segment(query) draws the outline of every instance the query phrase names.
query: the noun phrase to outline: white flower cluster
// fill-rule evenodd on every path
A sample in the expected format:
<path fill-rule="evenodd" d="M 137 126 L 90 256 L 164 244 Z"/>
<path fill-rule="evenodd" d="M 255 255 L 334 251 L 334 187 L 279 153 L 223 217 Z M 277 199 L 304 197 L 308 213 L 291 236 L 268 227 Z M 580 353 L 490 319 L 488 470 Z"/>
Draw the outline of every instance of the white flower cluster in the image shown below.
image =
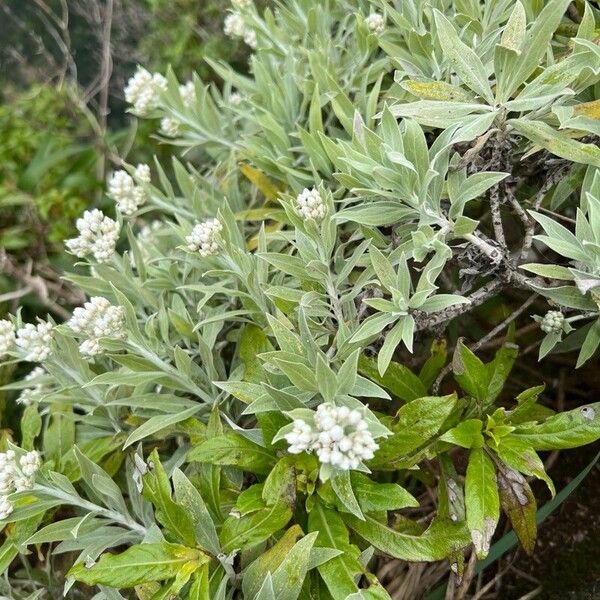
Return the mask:
<path fill-rule="evenodd" d="M 563 314 L 559 311 L 548 311 L 539 324 L 542 331 L 548 334 L 551 333 L 561 333 L 563 325 L 565 319 Z"/>
<path fill-rule="evenodd" d="M 253 4 L 253 0 L 231 0 L 231 3 L 234 8 L 238 10 L 244 10 L 250 8 Z"/>
<path fill-rule="evenodd" d="M 201 256 L 205 257 L 217 253 L 219 246 L 219 235 L 222 230 L 222 226 L 218 219 L 212 218 L 196 225 L 190 235 L 185 238 L 191 251 L 198 251 Z"/>
<path fill-rule="evenodd" d="M 381 14 L 377 13 L 371 13 L 366 17 L 365 22 L 370 31 L 376 34 L 379 34 L 383 32 L 385 28 L 385 19 Z"/>
<path fill-rule="evenodd" d="M 13 508 L 12 502 L 5 496 L 15 491 L 23 491 L 29 489 L 33 486 L 35 473 L 38 471 L 42 463 L 39 453 L 35 451 L 28 452 L 21 456 L 17 465 L 15 451 L 9 450 L 0 454 L 0 520 L 6 519 L 12 512 Z"/>
<path fill-rule="evenodd" d="M 125 170 L 116 171 L 109 180 L 108 193 L 116 203 L 117 209 L 124 215 L 132 215 L 147 199 L 147 194 L 143 187 L 136 185 L 134 179 L 141 183 L 146 184 L 150 182 L 150 169 L 148 165 L 142 164 L 138 164 L 134 173 L 133 179 Z"/>
<path fill-rule="evenodd" d="M 289 452 L 295 454 L 307 451 L 316 453 L 321 463 L 329 464 L 342 470 L 357 469 L 362 461 L 372 459 L 378 446 L 368 428 L 368 424 L 358 410 L 351 410 L 345 406 L 337 407 L 333 404 L 325 403 L 318 407 L 314 417 L 314 426 L 301 419 L 294 420 L 292 431 L 284 436 L 289 445 Z"/>
<path fill-rule="evenodd" d="M 17 403 L 26 406 L 33 404 L 46 390 L 46 386 L 40 382 L 33 385 L 33 386 L 23 389 L 17 399 Z M 30 382 L 46 375 L 46 372 L 43 367 L 38 366 L 31 371 L 24 379 L 25 382 Z"/>
<path fill-rule="evenodd" d="M 16 345 L 25 353 L 24 360 L 32 362 L 42 362 L 48 357 L 51 351 L 51 345 L 53 325 L 48 322 L 41 322 L 36 325 L 29 323 L 17 331 L 16 336 Z"/>
<path fill-rule="evenodd" d="M 101 353 L 102 349 L 99 343 L 99 338 L 106 337 L 118 338 L 124 335 L 125 316 L 123 307 L 112 305 L 105 297 L 93 297 L 81 307 L 76 307 L 67 325 L 76 333 L 86 335 L 88 339 L 82 342 L 79 347 L 81 354 L 88 357 L 92 357 Z"/>
<path fill-rule="evenodd" d="M 5 320 L 0 320 L 0 358 L 7 354 L 13 345 L 15 341 L 15 328 L 11 321 Z"/>
<path fill-rule="evenodd" d="M 159 132 L 168 137 L 177 137 L 181 133 L 181 129 L 180 122 L 175 119 L 168 117 L 166 117 L 160 120 L 160 127 Z"/>
<path fill-rule="evenodd" d="M 113 255 L 120 231 L 120 227 L 118 223 L 106 216 L 98 208 L 93 210 L 84 212 L 82 217 L 76 220 L 76 226 L 80 234 L 79 237 L 65 241 L 68 250 L 78 257 L 82 258 L 90 254 L 100 263 L 106 262 Z"/>
<path fill-rule="evenodd" d="M 240 105 L 242 101 L 242 97 L 240 93 L 236 92 L 232 92 L 229 96 L 229 103 L 234 106 L 238 106 Z"/>
<path fill-rule="evenodd" d="M 298 212 L 303 219 L 308 220 L 320 220 L 325 216 L 326 208 L 318 190 L 315 188 L 310 189 L 306 188 L 297 196 L 296 203 Z"/>
<path fill-rule="evenodd" d="M 136 73 L 130 78 L 124 91 L 126 101 L 133 106 L 134 111 L 138 114 L 142 116 L 146 115 L 158 106 L 160 99 L 160 94 L 167 89 L 167 81 L 165 77 L 158 73 L 153 74 L 143 68 L 138 66 Z"/>
<path fill-rule="evenodd" d="M 243 16 L 237 12 L 233 12 L 226 17 L 224 21 L 224 26 L 223 30 L 226 35 L 231 38 L 243 38 L 244 42 L 253 49 L 257 49 L 257 37 L 256 33 L 253 29 L 246 27 Z"/>
<path fill-rule="evenodd" d="M 183 103 L 186 108 L 190 108 L 196 105 L 197 100 L 196 91 L 195 85 L 193 81 L 189 81 L 179 86 L 179 92 Z"/>

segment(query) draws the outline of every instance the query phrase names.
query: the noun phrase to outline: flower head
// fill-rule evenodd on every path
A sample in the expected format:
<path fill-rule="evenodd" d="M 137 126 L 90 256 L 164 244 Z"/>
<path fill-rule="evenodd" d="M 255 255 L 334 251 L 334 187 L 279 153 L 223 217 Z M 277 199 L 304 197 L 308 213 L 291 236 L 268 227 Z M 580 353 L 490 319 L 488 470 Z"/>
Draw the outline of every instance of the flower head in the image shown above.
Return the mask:
<path fill-rule="evenodd" d="M 7 519 L 13 511 L 13 505 L 9 499 L 4 496 L 0 496 L 0 520 Z"/>
<path fill-rule="evenodd" d="M 236 92 L 232 92 L 229 96 L 229 103 L 234 106 L 236 106 L 240 105 L 242 101 L 242 97 L 240 93 Z"/>
<path fill-rule="evenodd" d="M 377 13 L 371 13 L 366 17 L 365 22 L 370 31 L 376 34 L 379 34 L 383 32 L 385 28 L 385 19 L 381 14 Z"/>
<path fill-rule="evenodd" d="M 73 314 L 67 325 L 76 333 L 84 335 L 88 338 L 82 342 L 79 348 L 81 353 L 85 356 L 90 357 L 101 353 L 102 349 L 98 341 L 101 337 L 118 338 L 123 337 L 125 321 L 124 308 L 112 305 L 105 297 L 93 297 L 82 306 L 74 309 Z"/>
<path fill-rule="evenodd" d="M 41 322 L 36 325 L 29 323 L 17 331 L 16 336 L 16 344 L 25 354 L 24 360 L 32 362 L 42 362 L 48 357 L 51 351 L 51 345 L 53 325 L 48 322 Z"/>
<path fill-rule="evenodd" d="M 539 324 L 542 331 L 548 334 L 551 333 L 559 333 L 562 331 L 565 318 L 563 314 L 559 311 L 548 311 Z"/>
<path fill-rule="evenodd" d="M 17 398 L 17 403 L 25 406 L 29 406 L 41 396 L 46 391 L 46 386 L 41 383 L 35 383 L 35 384 L 22 390 L 20 394 Z M 31 382 L 46 375 L 44 367 L 38 366 L 31 371 L 24 379 L 25 382 Z"/>
<path fill-rule="evenodd" d="M 110 179 L 108 193 L 115 200 L 117 208 L 121 213 L 129 216 L 135 212 L 146 200 L 146 194 L 143 188 L 135 185 L 134 179 L 124 170 L 119 170 L 114 173 Z M 136 172 L 140 174 L 143 179 L 149 178 L 149 169 L 147 165 L 138 165 Z"/>
<path fill-rule="evenodd" d="M 19 461 L 22 474 L 26 477 L 32 477 L 38 471 L 42 464 L 40 454 L 36 451 L 30 451 L 25 454 L 21 457 Z"/>
<path fill-rule="evenodd" d="M 189 81 L 179 86 L 179 92 L 183 103 L 185 107 L 190 108 L 194 106 L 197 101 L 195 84 L 193 81 Z"/>
<path fill-rule="evenodd" d="M 136 73 L 130 78 L 124 91 L 125 95 L 126 101 L 133 106 L 134 111 L 141 116 L 146 115 L 158 106 L 161 92 L 167 90 L 167 81 L 165 77 L 157 73 L 152 74 L 142 67 L 138 67 Z"/>
<path fill-rule="evenodd" d="M 243 35 L 243 39 L 246 44 L 251 48 L 255 50 L 258 45 L 257 36 L 256 32 L 252 29 L 246 28 Z"/>
<path fill-rule="evenodd" d="M 140 183 L 145 184 L 149 184 L 151 181 L 151 173 L 149 165 L 143 163 L 139 163 L 136 168 L 134 172 L 134 178 Z"/>
<path fill-rule="evenodd" d="M 11 321 L 5 320 L 0 320 L 0 358 L 7 354 L 13 345 L 15 341 L 15 327 Z"/>
<path fill-rule="evenodd" d="M 358 410 L 352 410 L 345 406 L 338 407 L 329 403 L 324 403 L 319 406 L 314 416 L 314 423 L 310 424 L 300 418 L 294 421 L 292 431 L 284 436 L 289 445 L 288 450 L 292 453 L 299 453 L 305 451 L 316 453 L 321 463 L 328 464 L 342 470 L 357 469 L 362 461 L 372 459 L 378 446 L 368 428 L 368 424 Z"/>
<path fill-rule="evenodd" d="M 113 255 L 120 231 L 120 227 L 118 223 L 106 216 L 98 208 L 93 210 L 84 212 L 82 217 L 77 220 L 76 227 L 80 233 L 79 237 L 68 240 L 66 242 L 67 249 L 78 257 L 82 258 L 90 254 L 100 263 L 106 262 Z"/>
<path fill-rule="evenodd" d="M 316 188 L 309 189 L 305 188 L 297 197 L 296 202 L 297 210 L 301 217 L 306 220 L 320 220 L 326 215 L 326 208 L 319 192 Z"/>
<path fill-rule="evenodd" d="M 170 117 L 166 117 L 160 120 L 160 133 L 168 137 L 176 137 L 180 134 L 181 130 L 180 122 Z"/>
<path fill-rule="evenodd" d="M 205 257 L 217 253 L 219 246 L 219 235 L 222 230 L 222 226 L 218 219 L 212 218 L 196 225 L 190 235 L 185 238 L 188 243 L 188 248 L 192 251 L 198 251 L 201 256 Z"/>
<path fill-rule="evenodd" d="M 245 26 L 243 17 L 239 13 L 235 12 L 228 15 L 227 16 L 224 21 L 224 26 L 223 30 L 226 36 L 233 38 L 240 38 L 244 36 L 245 30 Z"/>

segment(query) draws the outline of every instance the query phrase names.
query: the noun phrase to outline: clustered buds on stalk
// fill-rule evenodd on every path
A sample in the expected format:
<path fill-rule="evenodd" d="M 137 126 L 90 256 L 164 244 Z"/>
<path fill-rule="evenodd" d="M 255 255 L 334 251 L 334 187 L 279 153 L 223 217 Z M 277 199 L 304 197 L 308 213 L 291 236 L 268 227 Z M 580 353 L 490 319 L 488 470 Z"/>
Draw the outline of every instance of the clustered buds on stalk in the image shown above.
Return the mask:
<path fill-rule="evenodd" d="M 147 114 L 159 106 L 160 94 L 167 89 L 167 81 L 165 77 L 157 72 L 153 74 L 142 67 L 138 66 L 136 73 L 130 78 L 124 91 L 126 101 L 133 106 L 134 112 L 142 116 Z"/>
<path fill-rule="evenodd" d="M 22 390 L 17 399 L 17 403 L 26 406 L 33 404 L 45 392 L 46 386 L 42 383 L 35 383 L 35 384 Z M 46 375 L 46 370 L 42 367 L 38 366 L 31 371 L 24 379 L 25 382 L 31 382 L 37 380 L 37 379 Z"/>
<path fill-rule="evenodd" d="M 17 462 L 16 453 L 12 450 L 8 450 L 0 454 L 0 520 L 6 519 L 13 511 L 13 503 L 8 499 L 7 495 L 15 491 L 18 492 L 29 489 L 33 486 L 35 475 L 40 468 L 42 463 L 40 455 L 37 451 L 33 451 L 27 452 L 21 456 Z"/>
<path fill-rule="evenodd" d="M 116 171 L 109 180 L 108 193 L 116 203 L 117 209 L 123 214 L 128 216 L 133 214 L 147 199 L 147 194 L 143 187 L 136 185 L 134 179 L 143 184 L 150 183 L 150 170 L 148 165 L 142 164 L 138 164 L 133 177 L 123 170 Z"/>
<path fill-rule="evenodd" d="M 188 243 L 188 248 L 192 251 L 198 251 L 201 256 L 205 257 L 217 253 L 219 246 L 219 235 L 222 230 L 222 226 L 218 219 L 214 218 L 210 218 L 201 223 L 195 225 L 190 235 L 185 238 Z"/>
<path fill-rule="evenodd" d="M 379 34 L 383 32 L 385 28 L 385 19 L 381 14 L 377 13 L 371 13 L 366 17 L 365 22 L 370 31 L 376 34 Z"/>
<path fill-rule="evenodd" d="M 104 215 L 104 213 L 98 209 L 84 212 L 82 216 L 76 222 L 76 226 L 80 234 L 79 237 L 68 240 L 65 243 L 68 250 L 81 259 L 91 254 L 97 262 L 102 263 L 108 261 L 113 255 L 120 231 L 120 227 L 117 222 Z"/>
<path fill-rule="evenodd" d="M 15 327 L 11 321 L 5 320 L 0 320 L 0 358 L 7 354 L 13 345 L 15 341 Z"/>
<path fill-rule="evenodd" d="M 257 49 L 257 38 L 256 33 L 253 29 L 246 27 L 243 16 L 237 12 L 233 12 L 226 17 L 224 21 L 224 26 L 223 30 L 226 35 L 231 38 L 243 38 L 244 42 L 253 49 Z"/>
<path fill-rule="evenodd" d="M 16 345 L 25 353 L 24 360 L 32 362 L 42 362 L 50 355 L 53 325 L 49 322 L 41 322 L 36 325 L 30 323 L 26 324 L 16 332 Z"/>
<path fill-rule="evenodd" d="M 551 333 L 559 333 L 562 331 L 565 318 L 563 314 L 559 311 L 548 311 L 545 315 L 540 322 L 540 327 L 542 331 L 548 334 Z"/>
<path fill-rule="evenodd" d="M 180 122 L 175 119 L 169 117 L 165 117 L 160 121 L 160 125 L 159 132 L 168 137 L 177 137 L 181 133 L 181 129 Z"/>
<path fill-rule="evenodd" d="M 187 81 L 186 83 L 179 86 L 179 91 L 183 104 L 186 108 L 190 108 L 194 106 L 197 102 L 196 91 L 195 85 L 193 81 Z"/>
<path fill-rule="evenodd" d="M 101 353 L 102 349 L 99 343 L 99 339 L 104 337 L 115 338 L 123 337 L 124 333 L 125 320 L 124 309 L 120 306 L 114 306 L 105 297 L 93 297 L 81 307 L 76 307 L 67 325 L 76 333 L 86 335 L 87 339 L 80 344 L 79 348 L 82 355 L 92 357 Z"/>
<path fill-rule="evenodd" d="M 326 215 L 326 208 L 319 192 L 316 188 L 309 189 L 305 188 L 297 197 L 296 202 L 297 210 L 301 217 L 306 220 L 320 220 Z"/>
<path fill-rule="evenodd" d="M 314 416 L 314 423 L 310 424 L 302 419 L 296 419 L 293 424 L 293 430 L 284 436 L 289 445 L 288 451 L 293 454 L 304 452 L 316 452 L 320 463 L 329 464 L 342 470 L 357 469 L 362 461 L 372 459 L 378 446 L 368 428 L 368 424 L 358 410 L 352 410 L 345 406 L 338 407 L 330 403 L 324 403 L 319 406 Z"/>

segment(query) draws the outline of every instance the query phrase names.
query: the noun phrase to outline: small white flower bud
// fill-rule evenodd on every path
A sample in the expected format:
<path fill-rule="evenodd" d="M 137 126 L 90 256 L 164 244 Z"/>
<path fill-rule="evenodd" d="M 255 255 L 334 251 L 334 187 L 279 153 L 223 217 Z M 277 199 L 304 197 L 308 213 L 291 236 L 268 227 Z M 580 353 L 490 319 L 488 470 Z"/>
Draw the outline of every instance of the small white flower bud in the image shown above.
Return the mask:
<path fill-rule="evenodd" d="M 539 324 L 542 331 L 548 334 L 551 333 L 560 333 L 562 329 L 565 318 L 563 314 L 559 311 L 548 311 Z"/>
<path fill-rule="evenodd" d="M 13 511 L 13 505 L 7 497 L 3 496 L 0 499 L 0 520 L 6 519 Z"/>
<path fill-rule="evenodd" d="M 296 207 L 299 214 L 304 220 L 313 220 L 317 221 L 322 219 L 326 213 L 325 205 L 320 195 L 319 191 L 315 188 L 310 189 L 306 188 L 297 196 L 296 203 Z"/>
<path fill-rule="evenodd" d="M 31 477 L 38 471 L 42 464 L 41 457 L 37 451 L 31 451 L 20 457 L 20 461 L 21 471 L 25 477 Z"/>
<path fill-rule="evenodd" d="M 15 328 L 12 322 L 5 320 L 0 320 L 0 358 L 7 354 L 14 344 L 15 340 Z"/>
<path fill-rule="evenodd" d="M 381 14 L 377 13 L 371 13 L 366 17 L 365 22 L 370 31 L 376 34 L 379 34 L 383 32 L 385 28 L 385 19 Z"/>
<path fill-rule="evenodd" d="M 196 91 L 195 85 L 193 81 L 189 81 L 179 86 L 179 90 L 182 101 L 185 107 L 190 108 L 195 106 L 197 102 Z"/>
<path fill-rule="evenodd" d="M 69 251 L 79 258 L 83 258 L 91 254 L 95 258 L 97 262 L 102 263 L 108 261 L 113 255 L 120 231 L 120 227 L 118 223 L 106 216 L 98 208 L 90 211 L 85 211 L 82 216 L 76 222 L 76 226 L 80 234 L 79 237 L 68 240 L 65 243 Z"/>
<path fill-rule="evenodd" d="M 157 73 L 152 74 L 142 67 L 138 67 L 136 73 L 130 78 L 124 91 L 125 95 L 126 101 L 133 106 L 134 112 L 141 116 L 145 116 L 157 107 L 160 101 L 160 94 L 167 89 L 167 81 L 165 77 Z"/>
<path fill-rule="evenodd" d="M 232 92 L 229 96 L 229 103 L 234 106 L 236 106 L 240 105 L 242 101 L 242 97 L 240 93 L 236 92 Z"/>
<path fill-rule="evenodd" d="M 223 30 L 226 36 L 233 38 L 240 38 L 244 36 L 245 30 L 245 26 L 243 17 L 239 13 L 235 12 L 228 15 L 227 16 L 224 21 L 224 26 Z"/>
<path fill-rule="evenodd" d="M 245 43 L 251 48 L 255 50 L 258 45 L 257 36 L 256 32 L 252 29 L 247 28 L 244 32 L 243 38 Z"/>
<path fill-rule="evenodd" d="M 166 117 L 160 120 L 160 133 L 168 137 L 177 137 L 181 132 L 181 127 L 179 121 L 169 117 Z"/>
<path fill-rule="evenodd" d="M 219 235 L 222 230 L 222 225 L 216 218 L 212 218 L 196 225 L 193 229 L 190 235 L 185 238 L 191 251 L 198 251 L 201 256 L 205 257 L 216 253 L 219 248 Z"/>
<path fill-rule="evenodd" d="M 48 322 L 42 322 L 35 325 L 29 323 L 17 331 L 16 336 L 16 345 L 25 353 L 24 360 L 32 362 L 42 362 L 48 357 L 51 351 L 51 345 L 53 325 Z"/>
<path fill-rule="evenodd" d="M 242 10 L 247 9 L 253 6 L 253 0 L 231 0 L 231 3 L 233 7 L 237 10 Z"/>

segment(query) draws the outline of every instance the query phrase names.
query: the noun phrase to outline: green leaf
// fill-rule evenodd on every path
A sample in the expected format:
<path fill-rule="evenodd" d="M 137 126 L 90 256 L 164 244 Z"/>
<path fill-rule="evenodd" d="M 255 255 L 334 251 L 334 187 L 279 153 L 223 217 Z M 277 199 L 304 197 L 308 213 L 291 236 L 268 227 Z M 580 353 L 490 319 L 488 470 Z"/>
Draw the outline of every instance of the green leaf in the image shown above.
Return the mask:
<path fill-rule="evenodd" d="M 419 506 L 417 499 L 413 497 L 410 493 L 399 485 L 394 483 L 380 483 L 371 479 L 366 475 L 356 471 L 352 471 L 350 475 L 352 487 L 361 509 L 364 513 L 380 511 L 397 510 L 408 507 L 415 507 Z"/>
<path fill-rule="evenodd" d="M 239 517 L 231 516 L 224 521 L 220 536 L 220 540 L 223 552 L 229 553 L 237 549 L 241 549 L 264 541 L 281 529 L 289 522 L 292 512 L 288 506 L 281 503 L 270 505 Z"/>
<path fill-rule="evenodd" d="M 156 509 L 156 519 L 164 526 L 166 530 L 178 540 L 189 546 L 194 546 L 196 542 L 193 524 L 186 510 L 171 499 L 171 485 L 168 477 L 160 461 L 156 448 L 149 457 L 153 468 L 143 477 L 143 496 L 153 504 Z"/>
<path fill-rule="evenodd" d="M 367 514 L 364 521 L 344 512 L 342 516 L 344 520 L 354 531 L 377 549 L 395 558 L 410 561 L 420 562 L 441 560 L 466 546 L 470 540 L 468 530 L 464 524 L 453 523 L 449 521 L 436 521 L 421 535 L 411 535 L 396 531 Z"/>
<path fill-rule="evenodd" d="M 105 554 L 92 567 L 86 567 L 84 563 L 77 563 L 67 574 L 76 580 L 91 585 L 105 585 L 115 588 L 128 588 L 150 582 L 161 581 L 175 577 L 183 570 L 192 573 L 209 561 L 209 557 L 199 550 L 165 542 L 136 545 L 131 547 L 119 554 Z"/>
<path fill-rule="evenodd" d="M 241 434 L 235 433 L 228 434 L 212 438 L 191 449 L 188 455 L 188 460 L 215 465 L 225 465 L 234 466 L 240 469 L 254 473 L 261 474 L 268 474 L 276 461 L 275 457 L 271 451 L 249 440 Z"/>
<path fill-rule="evenodd" d="M 350 544 L 348 531 L 342 519 L 337 511 L 326 508 L 320 500 L 316 500 L 308 518 L 308 531 L 319 533 L 315 546 L 333 548 L 342 552 L 342 554 L 318 566 L 318 570 L 334 600 L 345 600 L 347 596 L 358 591 L 356 581 L 364 571 L 358 559 L 360 553 L 357 547 Z"/>
<path fill-rule="evenodd" d="M 464 448 L 482 448 L 484 441 L 482 430 L 483 424 L 481 420 L 477 419 L 468 419 L 461 422 L 455 427 L 449 430 L 440 437 L 440 440 L 460 446 Z"/>
<path fill-rule="evenodd" d="M 517 425 L 511 435 L 516 439 L 523 441 L 536 450 L 548 450 L 573 448 L 592 443 L 600 438 L 600 402 L 559 413 L 550 417 L 541 423 L 525 423 L 521 425 Z"/>
<path fill-rule="evenodd" d="M 377 366 L 377 360 L 361 355 L 359 359 L 358 369 L 361 374 L 374 381 L 386 389 L 399 399 L 409 402 L 416 399 L 427 395 L 427 390 L 419 378 L 409 369 L 400 363 L 392 362 L 389 365 L 384 376 L 380 376 Z"/>
<path fill-rule="evenodd" d="M 527 138 L 535 144 L 547 150 L 551 153 L 562 158 L 575 162 L 600 167 L 600 148 L 596 145 L 592 143 L 584 143 L 576 141 L 557 131 L 547 124 L 541 121 L 529 120 L 520 120 L 512 119 L 507 121 L 516 131 Z"/>
<path fill-rule="evenodd" d="M 178 504 L 185 509 L 193 525 L 196 538 L 199 545 L 207 550 L 215 556 L 220 553 L 220 549 L 218 537 L 216 529 L 209 511 L 201 495 L 197 489 L 180 469 L 175 469 L 172 476 L 175 497 Z"/>
<path fill-rule="evenodd" d="M 477 53 L 471 48 L 461 41 L 453 25 L 442 13 L 434 9 L 434 16 L 437 32 L 437 38 L 445 56 L 448 59 L 452 67 L 464 83 L 472 90 L 486 100 L 488 104 L 493 105 L 494 100 L 485 69 Z"/>
<path fill-rule="evenodd" d="M 360 519 L 364 519 L 362 512 L 353 490 L 349 471 L 342 471 L 334 474 L 334 475 L 331 479 L 331 485 L 334 492 L 344 509 L 351 513 Z"/>
<path fill-rule="evenodd" d="M 545 5 L 542 11 L 536 19 L 522 42 L 522 47 L 525 51 L 520 54 L 514 64 L 503 91 L 503 95 L 499 98 L 499 102 L 505 102 L 539 65 L 541 60 L 547 51 L 554 32 L 560 23 L 570 0 L 549 0 Z M 517 32 L 517 36 L 521 35 L 523 16 L 516 15 L 513 20 L 511 15 L 511 27 Z M 510 33 L 508 37 L 514 37 Z"/>
<path fill-rule="evenodd" d="M 500 502 L 494 464 L 483 448 L 473 448 L 470 453 L 465 482 L 465 494 L 466 516 L 467 525 L 471 533 L 471 538 L 479 559 L 483 559 L 488 553 L 492 536 L 496 528 L 499 517 Z"/>
<path fill-rule="evenodd" d="M 21 447 L 25 450 L 33 450 L 34 446 L 34 441 L 41 431 L 42 427 L 42 419 L 39 413 L 37 404 L 31 404 L 24 409 L 21 421 Z"/>

